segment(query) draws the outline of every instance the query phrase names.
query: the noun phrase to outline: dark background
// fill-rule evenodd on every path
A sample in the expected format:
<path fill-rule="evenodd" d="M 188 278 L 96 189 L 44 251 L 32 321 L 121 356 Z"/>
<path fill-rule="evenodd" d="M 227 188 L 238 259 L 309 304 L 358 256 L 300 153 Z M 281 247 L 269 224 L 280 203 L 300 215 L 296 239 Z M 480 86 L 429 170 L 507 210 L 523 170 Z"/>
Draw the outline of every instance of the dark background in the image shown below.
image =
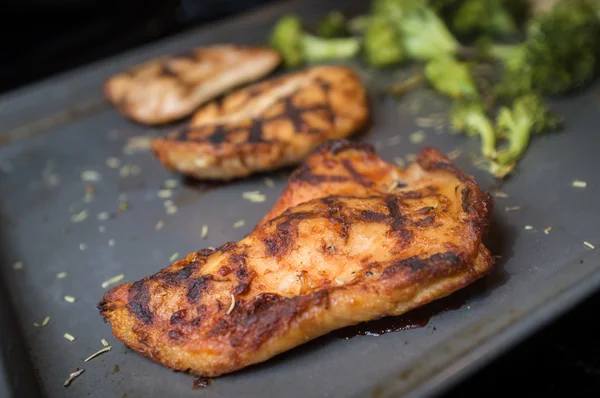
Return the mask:
<path fill-rule="evenodd" d="M 70 69 L 198 25 L 268 3 L 274 0 L 27 0 L 5 0 L 0 7 L 0 61 L 0 93 L 5 92 Z M 534 396 L 566 394 L 570 397 L 600 397 L 600 323 L 596 319 L 600 303 L 600 292 L 578 307 L 517 346 L 450 392 L 446 397 L 487 396 L 502 396 L 530 394 Z"/>

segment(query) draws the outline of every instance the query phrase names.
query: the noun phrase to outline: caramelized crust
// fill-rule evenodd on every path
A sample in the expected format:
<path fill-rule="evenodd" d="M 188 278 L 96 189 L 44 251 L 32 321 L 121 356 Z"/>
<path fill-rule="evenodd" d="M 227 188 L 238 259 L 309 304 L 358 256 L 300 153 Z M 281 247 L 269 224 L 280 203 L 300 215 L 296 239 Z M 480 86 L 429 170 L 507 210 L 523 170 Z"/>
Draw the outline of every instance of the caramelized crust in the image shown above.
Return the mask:
<path fill-rule="evenodd" d="M 235 87 L 257 80 L 274 70 L 280 62 L 279 54 L 275 51 L 264 48 L 229 45 L 218 45 L 193 49 L 183 54 L 155 59 L 113 76 L 106 81 L 104 87 L 105 96 L 113 103 L 122 114 L 138 122 L 146 124 L 158 124 L 171 122 L 190 115 L 202 104 Z"/>
<path fill-rule="evenodd" d="M 327 140 L 345 138 L 363 126 L 368 116 L 366 93 L 359 79 L 351 69 L 337 66 L 319 66 L 251 86 L 228 95 L 221 101 L 215 101 L 202 107 L 194 116 L 189 126 L 153 141 L 153 152 L 166 167 L 201 179 L 227 180 L 246 176 L 255 172 L 275 169 L 284 166 L 299 163 L 312 151 Z"/>
<path fill-rule="evenodd" d="M 274 218 L 263 220 L 250 235 L 238 242 L 229 242 L 214 250 L 201 250 L 141 281 L 120 285 L 106 293 L 99 305 L 100 312 L 112 325 L 114 335 L 133 349 L 168 367 L 203 376 L 218 376 L 267 359 L 335 329 L 390 315 L 398 315 L 449 294 L 473 282 L 490 270 L 494 261 L 481 241 L 487 227 L 492 205 L 492 198 L 482 191 L 471 178 L 454 167 L 448 159 L 434 149 L 424 149 L 414 164 L 404 170 L 380 160 L 370 147 L 339 142 L 325 146 L 309 157 L 304 165 L 294 173 L 284 194 L 270 213 Z"/>

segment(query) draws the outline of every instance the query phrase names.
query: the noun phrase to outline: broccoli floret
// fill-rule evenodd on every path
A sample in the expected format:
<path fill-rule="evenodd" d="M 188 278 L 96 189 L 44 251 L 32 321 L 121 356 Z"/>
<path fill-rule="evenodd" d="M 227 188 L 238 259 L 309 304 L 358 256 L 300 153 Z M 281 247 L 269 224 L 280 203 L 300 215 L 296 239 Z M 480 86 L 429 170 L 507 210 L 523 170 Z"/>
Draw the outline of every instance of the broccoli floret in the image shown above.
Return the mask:
<path fill-rule="evenodd" d="M 301 48 L 304 59 L 308 62 L 316 62 L 335 59 L 347 59 L 352 58 L 357 55 L 360 50 L 361 41 L 357 38 L 337 38 L 329 39 L 321 38 L 308 34 L 304 34 L 301 41 Z"/>
<path fill-rule="evenodd" d="M 357 38 L 337 38 L 329 39 L 317 37 L 303 32 L 300 20 L 295 15 L 287 15 L 280 19 L 274 28 L 271 37 L 271 44 L 282 56 L 285 67 L 294 67 L 298 66 L 304 62 L 315 62 L 333 59 L 345 59 L 354 57 L 360 51 L 360 40 Z"/>
<path fill-rule="evenodd" d="M 450 113 L 450 120 L 452 128 L 457 132 L 463 133 L 469 136 L 481 136 L 481 150 L 483 155 L 488 158 L 494 158 L 496 154 L 496 136 L 492 123 L 488 118 L 485 112 L 485 107 L 480 101 L 467 101 L 463 102 L 456 102 L 453 106 Z"/>
<path fill-rule="evenodd" d="M 478 97 L 478 93 L 476 85 L 473 80 L 468 64 L 461 62 L 450 56 L 445 56 L 429 61 L 425 67 L 425 75 L 428 80 L 436 90 L 455 99 L 473 99 Z"/>
<path fill-rule="evenodd" d="M 373 0 L 373 14 L 387 18 L 394 23 L 400 34 L 404 49 L 410 58 L 422 60 L 429 60 L 445 54 L 453 54 L 460 48 L 459 44 L 433 9 L 428 6 L 426 0 Z"/>
<path fill-rule="evenodd" d="M 317 34 L 322 37 L 328 38 L 341 37 L 347 36 L 349 34 L 348 30 L 346 26 L 347 21 L 343 14 L 338 11 L 332 11 L 322 20 L 320 22 L 317 29 Z"/>
<path fill-rule="evenodd" d="M 518 30 L 517 22 L 511 12 L 515 7 L 511 8 L 509 2 L 501 0 L 465 0 L 457 10 L 452 19 L 452 26 L 457 33 L 465 34 L 475 32 L 496 35 L 508 35 L 516 33 Z M 523 0 L 521 2 L 529 3 Z"/>
<path fill-rule="evenodd" d="M 505 63 L 505 76 L 498 91 L 508 96 L 534 91 L 549 95 L 560 94 L 583 85 L 591 80 L 598 68 L 598 58 L 600 54 L 600 22 L 589 0 L 562 1 L 547 13 L 538 16 L 531 25 L 524 43 L 513 46 L 492 46 L 489 53 Z"/>
<path fill-rule="evenodd" d="M 404 52 L 395 26 L 388 19 L 378 16 L 370 18 L 365 34 L 364 41 L 364 50 L 367 61 L 371 66 L 378 67 L 384 67 L 401 62 L 404 58 Z"/>
<path fill-rule="evenodd" d="M 302 36 L 303 38 L 302 24 L 297 16 L 290 14 L 279 19 L 272 32 L 270 40 L 271 46 L 277 50 L 282 56 L 284 65 L 289 68 L 298 66 L 303 63 L 303 57 L 301 48 Z"/>
<path fill-rule="evenodd" d="M 558 128 L 560 124 L 559 119 L 548 110 L 539 96 L 534 94 L 526 94 L 514 100 L 512 108 L 502 107 L 498 113 L 496 123 L 496 128 L 500 136 L 508 140 L 508 147 L 498 152 L 497 157 L 497 161 L 494 166 L 496 176 L 503 177 L 507 173 L 522 156 L 528 145 L 532 134 L 537 134 Z"/>

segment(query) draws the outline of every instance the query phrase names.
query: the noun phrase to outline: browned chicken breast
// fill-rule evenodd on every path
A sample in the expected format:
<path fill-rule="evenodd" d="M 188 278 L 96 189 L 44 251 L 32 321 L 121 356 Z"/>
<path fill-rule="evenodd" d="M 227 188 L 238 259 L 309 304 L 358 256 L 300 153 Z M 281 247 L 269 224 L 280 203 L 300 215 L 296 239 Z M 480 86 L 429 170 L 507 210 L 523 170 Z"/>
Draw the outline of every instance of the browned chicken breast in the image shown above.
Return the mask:
<path fill-rule="evenodd" d="M 414 164 L 404 170 L 380 160 L 370 147 L 344 142 L 326 146 L 309 157 L 305 165 L 295 172 L 286 191 L 271 213 L 275 218 L 263 221 L 250 235 L 238 242 L 229 242 L 214 250 L 199 250 L 148 278 L 118 286 L 106 293 L 99 305 L 100 312 L 112 325 L 114 335 L 133 349 L 168 367 L 204 376 L 217 376 L 260 362 L 336 329 L 389 315 L 398 315 L 452 293 L 483 276 L 492 266 L 492 257 L 481 241 L 487 227 L 492 205 L 492 198 L 480 189 L 471 177 L 461 172 L 445 157 L 433 148 L 422 151 Z"/>
<path fill-rule="evenodd" d="M 122 114 L 138 122 L 146 124 L 159 124 L 175 121 L 191 114 L 202 104 L 235 87 L 257 80 L 274 70 L 280 62 L 280 55 L 275 51 L 264 48 L 229 45 L 217 45 L 208 47 L 193 49 L 187 53 L 153 60 L 113 76 L 107 80 L 104 86 L 105 96 L 112 102 Z"/>
<path fill-rule="evenodd" d="M 223 180 L 246 176 L 255 172 L 269 170 L 300 162 L 319 145 L 328 140 L 347 137 L 364 125 L 369 115 L 365 91 L 359 79 L 351 69 L 337 66 L 320 66 L 251 86 L 231 94 L 220 101 L 207 104 L 195 114 L 189 128 L 171 133 L 169 137 L 153 140 L 153 151 L 166 167 L 200 179 Z"/>

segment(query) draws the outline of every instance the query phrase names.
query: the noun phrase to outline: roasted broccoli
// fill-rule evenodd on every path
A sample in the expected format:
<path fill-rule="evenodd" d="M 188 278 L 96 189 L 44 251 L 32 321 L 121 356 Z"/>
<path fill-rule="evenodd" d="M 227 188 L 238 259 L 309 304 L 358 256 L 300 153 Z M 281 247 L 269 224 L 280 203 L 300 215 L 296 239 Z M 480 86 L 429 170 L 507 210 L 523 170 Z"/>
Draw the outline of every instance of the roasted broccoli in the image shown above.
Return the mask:
<path fill-rule="evenodd" d="M 272 32 L 270 40 L 271 46 L 277 50 L 282 56 L 283 62 L 286 67 L 296 67 L 303 63 L 302 45 L 301 45 L 303 33 L 302 28 L 302 24 L 297 16 L 290 14 L 279 19 Z"/>
<path fill-rule="evenodd" d="M 474 33 L 472 32 L 496 35 L 509 35 L 518 32 L 517 18 L 519 16 L 512 13 L 520 13 L 523 7 L 513 3 L 530 3 L 525 0 L 516 1 L 496 0 L 465 0 L 455 12 L 452 19 L 452 26 L 455 31 L 461 34 Z"/>
<path fill-rule="evenodd" d="M 328 39 L 322 38 L 308 34 L 304 34 L 301 41 L 302 55 L 307 62 L 316 62 L 335 59 L 347 59 L 352 58 L 357 55 L 360 50 L 360 39 L 352 37 L 346 38 L 336 38 Z"/>
<path fill-rule="evenodd" d="M 583 85 L 591 80 L 598 68 L 598 58 L 600 54 L 600 21 L 590 0 L 575 0 L 562 2 L 546 13 L 538 16 L 529 27 L 526 42 L 512 46 L 491 46 L 489 53 L 494 57 L 503 61 L 505 68 L 505 76 L 499 87 L 499 93 L 507 97 L 534 91 L 550 95 L 564 93 Z"/>
<path fill-rule="evenodd" d="M 319 23 L 317 30 L 317 34 L 322 37 L 328 38 L 341 37 L 347 36 L 349 32 L 346 26 L 347 21 L 343 14 L 338 11 L 332 11 L 322 20 Z"/>
<path fill-rule="evenodd" d="M 364 49 L 366 60 L 371 66 L 378 67 L 384 67 L 401 62 L 404 58 L 404 52 L 395 25 L 386 18 L 380 16 L 376 16 L 369 19 L 369 23 L 364 36 Z"/>
<path fill-rule="evenodd" d="M 445 54 L 453 54 L 459 49 L 460 45 L 434 10 L 428 6 L 426 0 L 373 0 L 372 14 L 386 18 L 395 25 L 399 32 L 402 43 L 408 57 L 421 60 L 429 60 Z"/>
<path fill-rule="evenodd" d="M 526 149 L 530 140 L 531 135 L 557 129 L 560 124 L 559 119 L 547 109 L 542 100 L 538 95 L 532 94 L 526 94 L 514 100 L 512 108 L 502 107 L 498 113 L 496 123 L 496 129 L 500 137 L 505 138 L 508 142 L 508 147 L 499 151 L 496 156 L 495 173 L 497 176 L 502 177 L 508 172 L 521 157 Z"/>
<path fill-rule="evenodd" d="M 469 136 L 481 136 L 481 150 L 483 155 L 488 158 L 494 158 L 496 154 L 496 137 L 493 125 L 486 115 L 485 107 L 480 101 L 464 101 L 462 102 L 456 102 L 453 106 L 450 112 L 450 120 L 452 128 L 457 132 L 465 134 Z"/>
<path fill-rule="evenodd" d="M 478 97 L 478 91 L 476 85 L 473 80 L 468 64 L 461 62 L 450 56 L 445 56 L 429 61 L 425 67 L 425 76 L 434 88 L 438 91 L 455 99 L 473 99 Z"/>
<path fill-rule="evenodd" d="M 345 59 L 354 57 L 360 51 L 360 40 L 357 38 L 336 38 L 332 39 L 320 38 L 303 32 L 300 20 L 295 15 L 286 15 L 276 25 L 271 36 L 271 44 L 282 56 L 285 67 L 294 67 L 298 66 L 304 62 L 315 62 L 333 59 Z"/>

